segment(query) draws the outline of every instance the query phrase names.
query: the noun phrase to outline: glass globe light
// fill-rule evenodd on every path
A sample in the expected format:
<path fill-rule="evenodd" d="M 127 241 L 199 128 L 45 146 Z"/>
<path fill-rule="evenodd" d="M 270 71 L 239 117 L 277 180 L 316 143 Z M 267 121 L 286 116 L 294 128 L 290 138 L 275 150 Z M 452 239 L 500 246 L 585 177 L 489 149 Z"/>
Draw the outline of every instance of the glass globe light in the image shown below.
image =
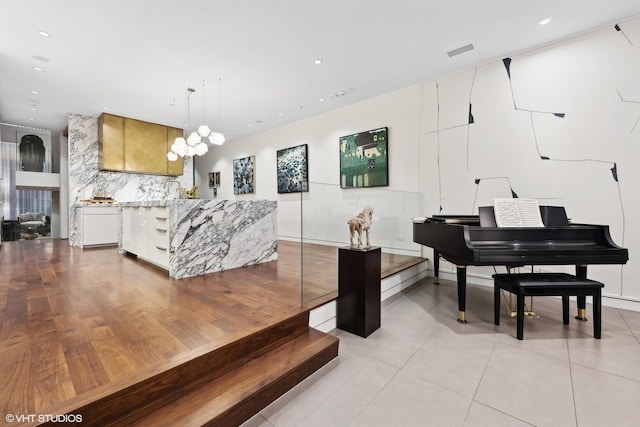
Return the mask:
<path fill-rule="evenodd" d="M 201 156 L 205 154 L 208 150 L 208 146 L 204 143 L 203 144 L 202 142 L 195 146 L 195 153 L 199 156 Z"/>
<path fill-rule="evenodd" d="M 195 155 L 195 148 L 192 146 L 188 146 L 186 156 L 187 156 L 191 157 Z"/>
<path fill-rule="evenodd" d="M 175 140 L 173 145 L 172 145 L 172 150 L 176 152 L 177 154 L 179 151 L 179 149 L 184 148 L 187 146 L 187 143 L 184 137 L 179 137 L 175 139 Z M 176 149 L 173 148 L 173 146 L 174 145 L 176 146 Z"/>
<path fill-rule="evenodd" d="M 178 155 L 173 151 L 171 151 L 167 153 L 167 157 L 169 161 L 176 161 L 178 159 Z"/>
<path fill-rule="evenodd" d="M 201 137 L 197 132 L 192 132 L 187 139 L 187 144 L 191 147 L 193 147 L 200 143 L 202 138 Z"/>
<path fill-rule="evenodd" d="M 210 142 L 215 145 L 221 145 L 225 142 L 225 138 L 223 134 L 221 133 L 215 132 L 211 132 L 209 139 Z"/>
<path fill-rule="evenodd" d="M 187 156 L 187 147 L 186 142 L 184 146 L 179 146 L 177 151 L 176 152 L 179 156 L 184 157 L 186 154 Z"/>
<path fill-rule="evenodd" d="M 206 125 L 202 125 L 198 127 L 197 133 L 202 137 L 208 137 L 211 132 L 210 128 Z"/>

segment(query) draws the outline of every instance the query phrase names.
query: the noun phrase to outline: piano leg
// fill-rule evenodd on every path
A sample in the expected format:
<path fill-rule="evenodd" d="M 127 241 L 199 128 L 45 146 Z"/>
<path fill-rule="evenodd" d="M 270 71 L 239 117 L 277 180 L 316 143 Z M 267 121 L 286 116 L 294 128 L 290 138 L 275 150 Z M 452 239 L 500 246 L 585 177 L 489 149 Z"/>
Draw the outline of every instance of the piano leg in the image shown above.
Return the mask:
<path fill-rule="evenodd" d="M 575 319 L 585 321 L 587 321 L 586 312 L 586 296 L 577 296 L 577 316 L 575 316 Z M 587 265 L 576 265 L 576 277 L 582 279 L 586 279 L 587 273 Z"/>
<path fill-rule="evenodd" d="M 462 323 L 467 323 L 465 315 L 466 305 L 466 265 L 457 265 L 457 286 L 458 300 L 459 310 L 457 322 Z"/>
<path fill-rule="evenodd" d="M 434 266 L 434 277 L 433 284 L 437 285 L 441 284 L 439 282 L 439 262 L 440 256 L 439 252 L 435 249 L 434 250 L 434 258 L 433 262 Z"/>

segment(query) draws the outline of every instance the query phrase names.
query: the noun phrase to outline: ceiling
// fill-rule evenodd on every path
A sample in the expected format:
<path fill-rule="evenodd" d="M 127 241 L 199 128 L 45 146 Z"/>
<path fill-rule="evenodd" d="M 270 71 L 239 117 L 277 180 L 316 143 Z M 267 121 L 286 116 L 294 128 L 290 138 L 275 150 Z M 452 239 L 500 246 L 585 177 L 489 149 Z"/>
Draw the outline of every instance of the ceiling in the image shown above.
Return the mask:
<path fill-rule="evenodd" d="M 228 141 L 497 59 L 640 15 L 640 0 L 481 0 L 179 0 L 3 0 L 0 4 L 0 122 L 56 131 L 65 129 L 69 112 L 97 116 L 104 112 L 182 128 L 188 123 L 186 90 L 192 87 L 190 123 L 193 128 L 204 122 L 214 129 L 225 133 Z M 473 43 L 474 50 L 450 58 L 446 52 Z M 546 16 L 553 19 L 545 26 L 537 23 Z M 49 38 L 38 35 L 39 29 L 51 33 Z"/>

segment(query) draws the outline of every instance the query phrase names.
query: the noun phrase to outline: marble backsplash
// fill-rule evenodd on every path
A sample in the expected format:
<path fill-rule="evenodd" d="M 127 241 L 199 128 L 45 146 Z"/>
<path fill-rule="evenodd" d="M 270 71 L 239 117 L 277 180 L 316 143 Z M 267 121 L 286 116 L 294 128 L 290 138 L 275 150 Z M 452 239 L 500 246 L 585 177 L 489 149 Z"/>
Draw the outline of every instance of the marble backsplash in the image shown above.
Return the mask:
<path fill-rule="evenodd" d="M 178 181 L 183 188 L 190 188 L 193 184 L 193 158 L 185 158 L 183 175 L 177 177 L 120 172 L 100 171 L 99 164 L 98 118 L 94 117 L 75 114 L 70 114 L 69 119 L 68 133 L 69 201 L 69 245 L 74 246 L 80 246 L 78 217 L 74 208 L 84 199 L 89 199 L 96 195 L 105 195 L 114 199 L 119 202 L 128 201 L 162 200 L 176 197 L 178 184 L 168 184 L 169 181 Z"/>

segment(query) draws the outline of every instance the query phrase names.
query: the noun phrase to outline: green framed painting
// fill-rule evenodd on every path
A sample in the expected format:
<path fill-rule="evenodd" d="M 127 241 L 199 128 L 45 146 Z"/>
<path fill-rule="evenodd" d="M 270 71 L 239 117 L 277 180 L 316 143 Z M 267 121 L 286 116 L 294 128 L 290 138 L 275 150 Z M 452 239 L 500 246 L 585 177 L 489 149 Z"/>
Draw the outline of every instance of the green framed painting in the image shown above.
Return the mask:
<path fill-rule="evenodd" d="M 388 161 L 388 127 L 376 129 L 340 137 L 340 188 L 357 188 L 385 186 L 389 186 Z"/>

